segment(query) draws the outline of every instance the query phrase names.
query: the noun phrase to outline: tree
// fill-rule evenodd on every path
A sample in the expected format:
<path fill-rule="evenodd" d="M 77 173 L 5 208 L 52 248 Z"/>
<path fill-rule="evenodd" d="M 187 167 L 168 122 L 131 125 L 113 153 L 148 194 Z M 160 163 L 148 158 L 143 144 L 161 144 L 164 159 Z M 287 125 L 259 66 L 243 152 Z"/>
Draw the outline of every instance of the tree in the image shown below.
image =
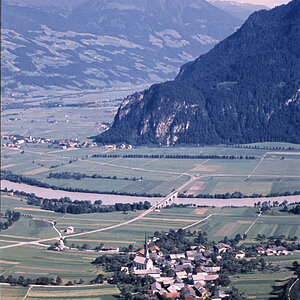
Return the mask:
<path fill-rule="evenodd" d="M 60 276 L 57 276 L 56 281 L 56 285 L 61 285 L 62 284 L 62 280 Z"/>
<path fill-rule="evenodd" d="M 228 297 L 224 298 L 226 299 L 231 300 L 246 300 L 246 299 L 242 293 L 238 291 L 239 290 L 233 287 L 231 292 L 230 292 Z"/>

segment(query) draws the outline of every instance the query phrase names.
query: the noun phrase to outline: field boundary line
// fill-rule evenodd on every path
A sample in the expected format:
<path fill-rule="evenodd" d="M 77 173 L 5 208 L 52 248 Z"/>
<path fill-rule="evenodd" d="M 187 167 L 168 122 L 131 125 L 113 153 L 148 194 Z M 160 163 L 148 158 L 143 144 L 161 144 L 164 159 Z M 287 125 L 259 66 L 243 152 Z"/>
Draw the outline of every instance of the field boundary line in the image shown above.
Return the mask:
<path fill-rule="evenodd" d="M 31 285 L 30 285 L 25 296 L 24 296 L 22 300 L 25 300 L 28 296 L 33 286 Z"/>
<path fill-rule="evenodd" d="M 101 284 L 89 284 L 83 285 L 85 284 L 75 285 L 68 286 L 64 285 L 36 285 L 34 284 L 29 286 L 32 287 L 49 288 L 68 288 L 68 287 L 70 288 L 91 287 L 107 285 L 109 283 L 103 283 Z"/>
<path fill-rule="evenodd" d="M 203 219 L 200 220 L 187 226 L 182 229 L 185 230 L 194 226 L 210 218 L 211 216 L 216 215 L 218 214 L 211 214 L 209 215 Z"/>
<path fill-rule="evenodd" d="M 252 223 L 247 229 L 244 233 L 245 236 L 248 232 L 249 232 L 252 227 L 258 220 L 262 214 L 262 211 L 260 211 L 260 212 L 256 218 Z M 241 241 L 238 243 L 238 247 L 239 246 L 241 245 L 243 241 Z"/>
<path fill-rule="evenodd" d="M 247 177 L 248 178 L 246 178 L 242 181 L 245 181 L 251 177 L 254 173 L 256 170 L 260 165 L 262 163 L 266 156 L 266 155 L 267 154 L 263 155 L 261 159 L 252 171 Z"/>

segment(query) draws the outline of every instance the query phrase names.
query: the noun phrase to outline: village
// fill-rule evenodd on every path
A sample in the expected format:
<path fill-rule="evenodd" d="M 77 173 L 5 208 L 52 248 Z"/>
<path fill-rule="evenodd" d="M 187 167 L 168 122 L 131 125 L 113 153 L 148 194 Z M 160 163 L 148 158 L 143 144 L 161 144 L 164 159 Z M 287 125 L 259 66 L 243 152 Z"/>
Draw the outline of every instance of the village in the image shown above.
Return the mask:
<path fill-rule="evenodd" d="M 204 245 L 191 246 L 189 250 L 184 253 L 169 254 L 168 256 L 164 256 L 159 247 L 150 242 L 150 246 L 146 240 L 144 249 L 139 250 L 132 263 L 130 271 L 137 276 L 151 276 L 156 280 L 151 286 L 151 293 L 160 295 L 166 298 L 180 299 L 180 292 L 183 288 L 184 294 L 184 299 L 205 299 L 209 297 L 216 300 L 230 296 L 225 292 L 216 288 L 213 295 L 205 286 L 209 284 L 214 286 L 220 275 L 221 267 L 213 263 L 211 257 L 215 253 L 217 261 L 221 261 L 224 253 L 230 252 L 234 254 L 236 259 L 243 259 L 246 255 L 246 251 L 238 250 L 225 243 L 216 243 L 213 248 L 206 249 Z M 264 255 L 270 256 L 277 255 L 292 255 L 292 252 L 288 251 L 285 247 L 281 246 L 270 245 L 267 249 L 260 247 L 256 247 L 257 257 Z M 168 266 L 173 272 L 175 276 L 162 277 L 162 267 Z M 129 272 L 128 268 L 124 267 L 121 271 Z"/>
<path fill-rule="evenodd" d="M 55 140 L 47 138 L 36 137 L 28 136 L 30 137 L 25 137 L 18 135 L 7 135 L 1 134 L 1 140 L 3 141 L 2 146 L 4 148 L 22 149 L 22 145 L 31 144 L 42 144 L 50 146 L 52 146 L 55 148 L 62 149 L 62 150 L 78 148 L 87 148 L 96 146 L 98 145 L 94 142 L 80 142 L 77 138 L 69 140 L 67 139 L 59 140 Z"/>
<path fill-rule="evenodd" d="M 153 278 L 153 282 L 150 287 L 147 293 L 159 299 L 188 299 L 198 299 L 203 300 L 207 298 L 216 300 L 223 299 L 229 296 L 228 292 L 224 291 L 221 286 L 227 286 L 227 278 L 222 271 L 222 261 L 225 256 L 228 261 L 228 254 L 233 259 L 241 262 L 243 260 L 260 259 L 261 265 L 265 264 L 263 258 L 265 256 L 293 255 L 293 250 L 289 250 L 283 246 L 278 246 L 269 243 L 268 247 L 256 246 L 250 252 L 248 247 L 244 250 L 239 246 L 232 246 L 223 242 L 216 243 L 211 247 L 207 247 L 201 244 L 190 245 L 188 250 L 180 253 L 172 253 L 165 255 L 161 249 L 156 244 L 160 237 L 155 237 L 148 239 L 145 234 L 144 247 L 136 252 L 131 252 L 131 256 L 132 260 L 127 264 L 121 267 L 120 271 L 129 276 L 133 275 L 142 278 Z M 114 254 L 122 255 L 127 254 L 118 247 L 105 246 L 103 245 L 94 249 L 77 248 L 67 247 L 62 238 L 59 245 L 52 250 L 61 251 L 65 250 L 72 251 L 76 251 L 99 252 L 103 254 L 113 255 Z M 65 231 L 66 235 L 74 233 L 74 227 L 68 227 Z"/>

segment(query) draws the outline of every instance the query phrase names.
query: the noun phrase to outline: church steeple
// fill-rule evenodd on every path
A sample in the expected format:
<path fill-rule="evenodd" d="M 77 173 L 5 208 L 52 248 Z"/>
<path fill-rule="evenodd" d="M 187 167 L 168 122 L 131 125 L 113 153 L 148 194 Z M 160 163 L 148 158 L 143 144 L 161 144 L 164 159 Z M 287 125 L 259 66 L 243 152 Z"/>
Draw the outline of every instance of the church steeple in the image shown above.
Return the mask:
<path fill-rule="evenodd" d="M 147 237 L 146 233 L 145 232 L 145 237 L 144 252 L 144 256 L 147 258 L 149 258 L 148 244 Z"/>

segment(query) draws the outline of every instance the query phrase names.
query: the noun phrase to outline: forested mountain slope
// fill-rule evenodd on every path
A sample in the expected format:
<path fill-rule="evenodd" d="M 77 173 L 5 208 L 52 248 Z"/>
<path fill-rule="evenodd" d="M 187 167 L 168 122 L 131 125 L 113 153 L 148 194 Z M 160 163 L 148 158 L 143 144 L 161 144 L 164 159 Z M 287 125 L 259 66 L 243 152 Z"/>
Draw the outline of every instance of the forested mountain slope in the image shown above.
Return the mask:
<path fill-rule="evenodd" d="M 183 66 L 175 80 L 155 85 L 140 93 L 128 97 L 120 107 L 110 130 L 96 137 L 97 141 L 102 143 L 115 142 L 126 142 L 136 144 L 144 144 L 151 143 L 158 144 L 191 143 L 195 144 L 202 143 L 210 144 L 227 143 L 245 143 L 263 141 L 273 141 L 300 142 L 300 111 L 299 107 L 300 99 L 300 0 L 294 0 L 288 4 L 280 6 L 269 11 L 264 10 L 252 14 L 241 28 L 235 33 L 221 42 L 210 52 Z"/>

